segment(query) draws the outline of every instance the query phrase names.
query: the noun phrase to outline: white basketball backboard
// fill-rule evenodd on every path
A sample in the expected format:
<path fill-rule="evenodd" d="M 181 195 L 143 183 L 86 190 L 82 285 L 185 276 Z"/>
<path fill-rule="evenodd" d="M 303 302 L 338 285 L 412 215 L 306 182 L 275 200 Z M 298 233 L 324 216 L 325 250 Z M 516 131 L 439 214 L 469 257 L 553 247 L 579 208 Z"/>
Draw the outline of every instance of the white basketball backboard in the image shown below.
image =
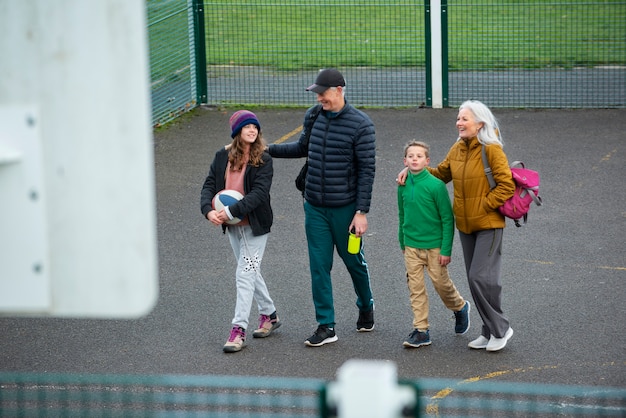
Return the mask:
<path fill-rule="evenodd" d="M 0 314 L 89 317 L 135 317 L 147 313 L 155 304 L 158 292 L 155 193 L 145 0 L 0 0 L 0 189 Z"/>

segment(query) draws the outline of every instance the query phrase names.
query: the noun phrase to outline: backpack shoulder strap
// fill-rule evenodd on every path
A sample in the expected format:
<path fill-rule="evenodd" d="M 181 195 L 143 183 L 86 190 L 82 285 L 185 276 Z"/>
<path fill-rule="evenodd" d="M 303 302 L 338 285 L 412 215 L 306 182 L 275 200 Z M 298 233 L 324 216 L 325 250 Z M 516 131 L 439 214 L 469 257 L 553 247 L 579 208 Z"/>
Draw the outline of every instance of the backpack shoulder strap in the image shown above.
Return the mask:
<path fill-rule="evenodd" d="M 488 162 L 488 159 L 486 155 L 485 147 L 481 144 L 481 152 L 484 169 L 484 171 L 486 175 L 491 189 L 495 188 L 496 187 L 496 183 L 493 176 L 492 170 Z"/>
<path fill-rule="evenodd" d="M 309 115 L 306 125 L 304 128 L 306 130 L 305 137 L 307 146 L 308 146 L 313 124 L 319 115 L 322 109 L 322 105 L 320 104 L 315 106 Z"/>

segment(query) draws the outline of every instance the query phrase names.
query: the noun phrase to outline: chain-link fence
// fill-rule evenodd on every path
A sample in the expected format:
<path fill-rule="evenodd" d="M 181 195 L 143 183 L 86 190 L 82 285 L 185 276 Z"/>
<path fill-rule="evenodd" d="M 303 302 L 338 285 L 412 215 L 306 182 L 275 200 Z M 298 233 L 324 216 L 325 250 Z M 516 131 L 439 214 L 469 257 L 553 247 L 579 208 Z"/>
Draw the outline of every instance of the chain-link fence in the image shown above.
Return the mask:
<path fill-rule="evenodd" d="M 626 1 L 589 0 L 537 1 L 503 0 L 392 0 L 317 0 L 306 2 L 295 0 L 266 1 L 244 0 L 148 0 L 154 117 L 156 125 L 201 102 L 216 105 L 309 106 L 315 98 L 304 90 L 314 79 L 319 68 L 338 67 L 347 79 L 347 97 L 353 105 L 364 107 L 432 106 L 432 92 L 441 90 L 443 106 L 456 106 L 468 98 L 479 99 L 494 107 L 571 108 L 624 108 L 626 102 Z M 435 79 L 442 79 L 441 89 L 432 85 Z M 203 42 L 205 55 L 197 53 Z"/>
<path fill-rule="evenodd" d="M 347 96 L 352 103 L 362 106 L 412 106 L 426 101 L 424 20 L 424 5 L 414 1 L 345 1 L 311 1 L 221 2 L 208 0 L 205 11 L 207 40 L 208 103 L 215 104 L 248 103 L 271 105 L 310 105 L 314 98 L 304 90 L 312 83 L 319 68 L 339 67 L 347 81 Z"/>
<path fill-rule="evenodd" d="M 198 103 L 198 95 L 196 73 L 199 67 L 195 47 L 195 36 L 196 26 L 193 13 L 193 4 L 187 0 L 148 0 L 147 5 L 152 101 L 153 124 L 157 126 L 178 116 L 182 113 L 195 107 Z"/>
<path fill-rule="evenodd" d="M 15 373 L 0 373 L 0 417 L 92 417 L 96 416 L 113 417 L 249 417 L 259 418 L 314 417 L 334 417 L 341 413 L 341 407 L 328 400 L 328 382 L 316 379 L 232 376 L 129 376 Z M 557 417 L 566 416 L 589 417 L 626 417 L 626 390 L 618 388 L 536 384 L 487 381 L 459 381 L 432 379 L 402 382 L 398 387 L 408 388 L 411 395 L 399 416 L 414 417 Z M 372 400 L 362 399 L 365 405 Z"/>
<path fill-rule="evenodd" d="M 448 104 L 455 107 L 468 98 L 480 99 L 494 107 L 570 108 L 613 108 L 626 106 L 626 3 L 613 1 L 498 1 L 491 0 L 471 1 L 448 1 L 447 13 L 448 23 Z"/>

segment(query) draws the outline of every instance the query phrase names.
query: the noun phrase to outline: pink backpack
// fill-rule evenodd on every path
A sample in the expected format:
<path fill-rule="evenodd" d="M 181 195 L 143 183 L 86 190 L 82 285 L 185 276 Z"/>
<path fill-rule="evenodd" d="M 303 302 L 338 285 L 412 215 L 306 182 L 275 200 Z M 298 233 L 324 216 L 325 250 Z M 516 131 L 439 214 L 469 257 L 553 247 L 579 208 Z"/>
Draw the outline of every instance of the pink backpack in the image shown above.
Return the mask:
<path fill-rule="evenodd" d="M 523 220 L 523 224 L 527 224 L 528 212 L 533 201 L 538 206 L 542 206 L 542 200 L 539 194 L 540 177 L 538 172 L 525 168 L 524 162 L 516 161 L 511 164 L 511 173 L 516 186 L 514 195 L 503 204 L 499 209 L 500 213 L 506 217 L 513 219 L 517 227 L 522 227 L 520 221 Z M 484 147 L 482 147 L 482 156 L 484 168 L 487 177 L 492 190 L 496 185 L 489 163 L 488 163 Z"/>

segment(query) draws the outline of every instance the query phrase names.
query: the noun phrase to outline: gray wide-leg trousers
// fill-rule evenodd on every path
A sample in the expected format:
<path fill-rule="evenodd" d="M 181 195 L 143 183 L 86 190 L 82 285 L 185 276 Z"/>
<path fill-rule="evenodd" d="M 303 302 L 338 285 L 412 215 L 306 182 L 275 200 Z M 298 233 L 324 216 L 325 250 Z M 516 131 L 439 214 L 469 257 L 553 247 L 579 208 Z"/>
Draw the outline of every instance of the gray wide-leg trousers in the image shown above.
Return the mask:
<path fill-rule="evenodd" d="M 482 335 L 489 339 L 491 335 L 501 339 L 509 328 L 509 320 L 504 316 L 501 306 L 501 295 L 502 291 L 501 278 L 501 262 L 503 229 L 490 229 L 468 234 L 459 232 L 460 239 L 463 251 L 469 287 L 476 307 L 483 321 Z"/>

